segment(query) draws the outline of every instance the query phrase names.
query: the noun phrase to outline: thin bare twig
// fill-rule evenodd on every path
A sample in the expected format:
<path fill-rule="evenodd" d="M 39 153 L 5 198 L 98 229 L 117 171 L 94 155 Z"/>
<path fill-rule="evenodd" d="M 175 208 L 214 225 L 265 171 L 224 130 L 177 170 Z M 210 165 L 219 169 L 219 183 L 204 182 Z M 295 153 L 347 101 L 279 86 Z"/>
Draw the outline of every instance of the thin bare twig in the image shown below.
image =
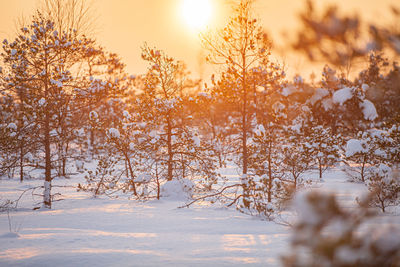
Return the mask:
<path fill-rule="evenodd" d="M 227 186 L 220 190 L 220 191 L 213 194 L 203 196 L 195 199 L 189 203 L 185 205 L 178 207 L 179 208 L 187 208 L 189 207 L 193 204 L 199 201 L 204 200 L 208 198 L 220 195 L 226 190 L 230 188 L 241 186 L 243 185 L 239 184 L 232 184 L 234 185 Z"/>

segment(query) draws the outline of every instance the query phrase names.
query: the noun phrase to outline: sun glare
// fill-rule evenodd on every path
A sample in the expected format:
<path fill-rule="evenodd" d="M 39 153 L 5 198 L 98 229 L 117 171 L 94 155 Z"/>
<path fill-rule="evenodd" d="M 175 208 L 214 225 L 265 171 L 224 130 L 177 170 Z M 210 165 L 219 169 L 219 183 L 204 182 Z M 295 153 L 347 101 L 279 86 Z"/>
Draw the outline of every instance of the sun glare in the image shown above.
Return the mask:
<path fill-rule="evenodd" d="M 212 6 L 209 0 L 183 0 L 182 11 L 183 16 L 187 24 L 192 28 L 197 29 L 195 30 L 203 29 L 208 24 L 212 14 Z"/>

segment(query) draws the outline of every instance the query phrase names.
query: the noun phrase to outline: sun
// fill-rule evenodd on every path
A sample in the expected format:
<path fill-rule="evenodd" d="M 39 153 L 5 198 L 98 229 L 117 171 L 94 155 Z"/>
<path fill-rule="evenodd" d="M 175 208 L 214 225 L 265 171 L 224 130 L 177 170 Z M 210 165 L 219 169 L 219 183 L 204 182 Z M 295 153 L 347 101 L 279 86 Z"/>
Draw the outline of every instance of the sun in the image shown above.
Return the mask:
<path fill-rule="evenodd" d="M 201 30 L 207 26 L 210 20 L 212 13 L 212 6 L 209 0 L 183 0 L 182 9 L 182 13 L 183 17 L 188 25 L 189 26 L 197 30 Z"/>

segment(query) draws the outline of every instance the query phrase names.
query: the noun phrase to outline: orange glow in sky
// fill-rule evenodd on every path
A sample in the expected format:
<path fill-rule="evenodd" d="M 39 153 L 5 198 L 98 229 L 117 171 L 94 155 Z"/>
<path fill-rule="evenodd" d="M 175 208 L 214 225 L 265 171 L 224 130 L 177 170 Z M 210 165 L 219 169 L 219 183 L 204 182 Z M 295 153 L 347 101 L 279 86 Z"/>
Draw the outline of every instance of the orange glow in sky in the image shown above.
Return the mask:
<path fill-rule="evenodd" d="M 147 66 L 141 59 L 141 47 L 145 41 L 151 46 L 163 50 L 169 55 L 186 63 L 191 71 L 196 74 L 203 72 L 202 68 L 214 68 L 205 66 L 199 59 L 202 51 L 198 36 L 198 28 L 208 27 L 212 29 L 223 27 L 231 11 L 230 4 L 233 0 L 93 0 L 93 9 L 96 23 L 95 36 L 100 44 L 110 51 L 119 54 L 127 66 L 128 71 L 133 74 L 140 74 L 146 71 Z M 305 1 L 297 0 L 256 0 L 255 15 L 260 18 L 266 30 L 273 38 L 274 42 L 278 43 L 283 31 L 293 33 L 298 27 L 299 20 L 296 15 L 304 8 Z M 390 18 L 390 5 L 399 5 L 397 0 L 316 0 L 317 6 L 322 7 L 329 3 L 337 4 L 344 13 L 353 14 L 357 12 L 364 19 L 382 23 Z M 0 0 L 0 40 L 7 38 L 11 39 L 15 37 L 17 20 L 23 15 L 28 19 L 41 0 Z M 292 72 L 302 71 L 303 63 L 299 57 L 292 58 L 286 54 L 278 54 Z"/>

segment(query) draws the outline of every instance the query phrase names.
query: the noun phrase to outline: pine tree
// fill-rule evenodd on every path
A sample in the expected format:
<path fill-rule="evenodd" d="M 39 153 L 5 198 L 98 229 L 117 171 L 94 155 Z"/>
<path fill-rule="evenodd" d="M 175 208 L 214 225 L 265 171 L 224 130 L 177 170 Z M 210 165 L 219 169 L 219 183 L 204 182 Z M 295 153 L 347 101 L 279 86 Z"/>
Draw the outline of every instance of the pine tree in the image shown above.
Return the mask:
<path fill-rule="evenodd" d="M 252 10 L 253 0 L 242 0 L 233 6 L 233 14 L 225 28 L 215 34 L 202 35 L 202 41 L 204 46 L 209 52 L 207 59 L 210 63 L 217 64 L 223 64 L 225 67 L 225 71 L 216 89 L 225 100 L 234 103 L 236 111 L 240 117 L 235 122 L 239 127 L 241 143 L 240 147 L 242 162 L 241 164 L 243 176 L 248 173 L 248 146 L 247 142 L 248 136 L 251 131 L 251 124 L 253 115 L 251 109 L 253 98 L 251 97 L 250 74 L 251 69 L 267 59 L 270 52 L 270 44 L 267 36 L 260 25 L 259 21 L 253 17 Z M 237 127 L 233 123 L 232 128 Z"/>
<path fill-rule="evenodd" d="M 149 70 L 145 77 L 145 82 L 142 94 L 138 96 L 139 100 L 139 111 L 148 124 L 153 126 L 153 130 L 157 133 L 159 146 L 157 153 L 159 156 L 160 166 L 166 170 L 166 174 L 161 170 L 167 181 L 171 181 L 175 178 L 181 178 L 194 177 L 200 174 L 203 179 L 208 179 L 211 184 L 215 182 L 216 176 L 215 170 L 216 166 L 213 160 L 215 156 L 209 146 L 205 144 L 196 128 L 191 126 L 192 117 L 185 113 L 185 109 L 186 103 L 190 102 L 188 92 L 195 84 L 183 75 L 185 72 L 183 65 L 159 50 L 151 49 L 146 44 L 143 48 L 142 58 L 150 64 Z"/>
<path fill-rule="evenodd" d="M 23 110 L 23 116 L 27 117 L 30 124 L 39 129 L 38 134 L 30 136 L 34 143 L 40 144 L 40 149 L 44 150 L 44 161 L 39 164 L 45 171 L 44 196 L 44 207 L 51 208 L 51 182 L 54 176 L 54 160 L 62 160 L 62 157 L 54 157 L 54 146 L 58 144 L 63 130 L 69 130 L 67 122 L 70 115 L 69 104 L 76 92 L 80 87 L 74 78 L 72 71 L 80 61 L 79 54 L 83 49 L 88 49 L 73 31 L 68 33 L 58 32 L 55 28 L 54 22 L 50 21 L 38 11 L 29 26 L 21 28 L 19 35 L 13 42 L 4 41 L 2 57 L 7 69 L 5 80 L 7 84 L 7 89 L 17 100 Z"/>

